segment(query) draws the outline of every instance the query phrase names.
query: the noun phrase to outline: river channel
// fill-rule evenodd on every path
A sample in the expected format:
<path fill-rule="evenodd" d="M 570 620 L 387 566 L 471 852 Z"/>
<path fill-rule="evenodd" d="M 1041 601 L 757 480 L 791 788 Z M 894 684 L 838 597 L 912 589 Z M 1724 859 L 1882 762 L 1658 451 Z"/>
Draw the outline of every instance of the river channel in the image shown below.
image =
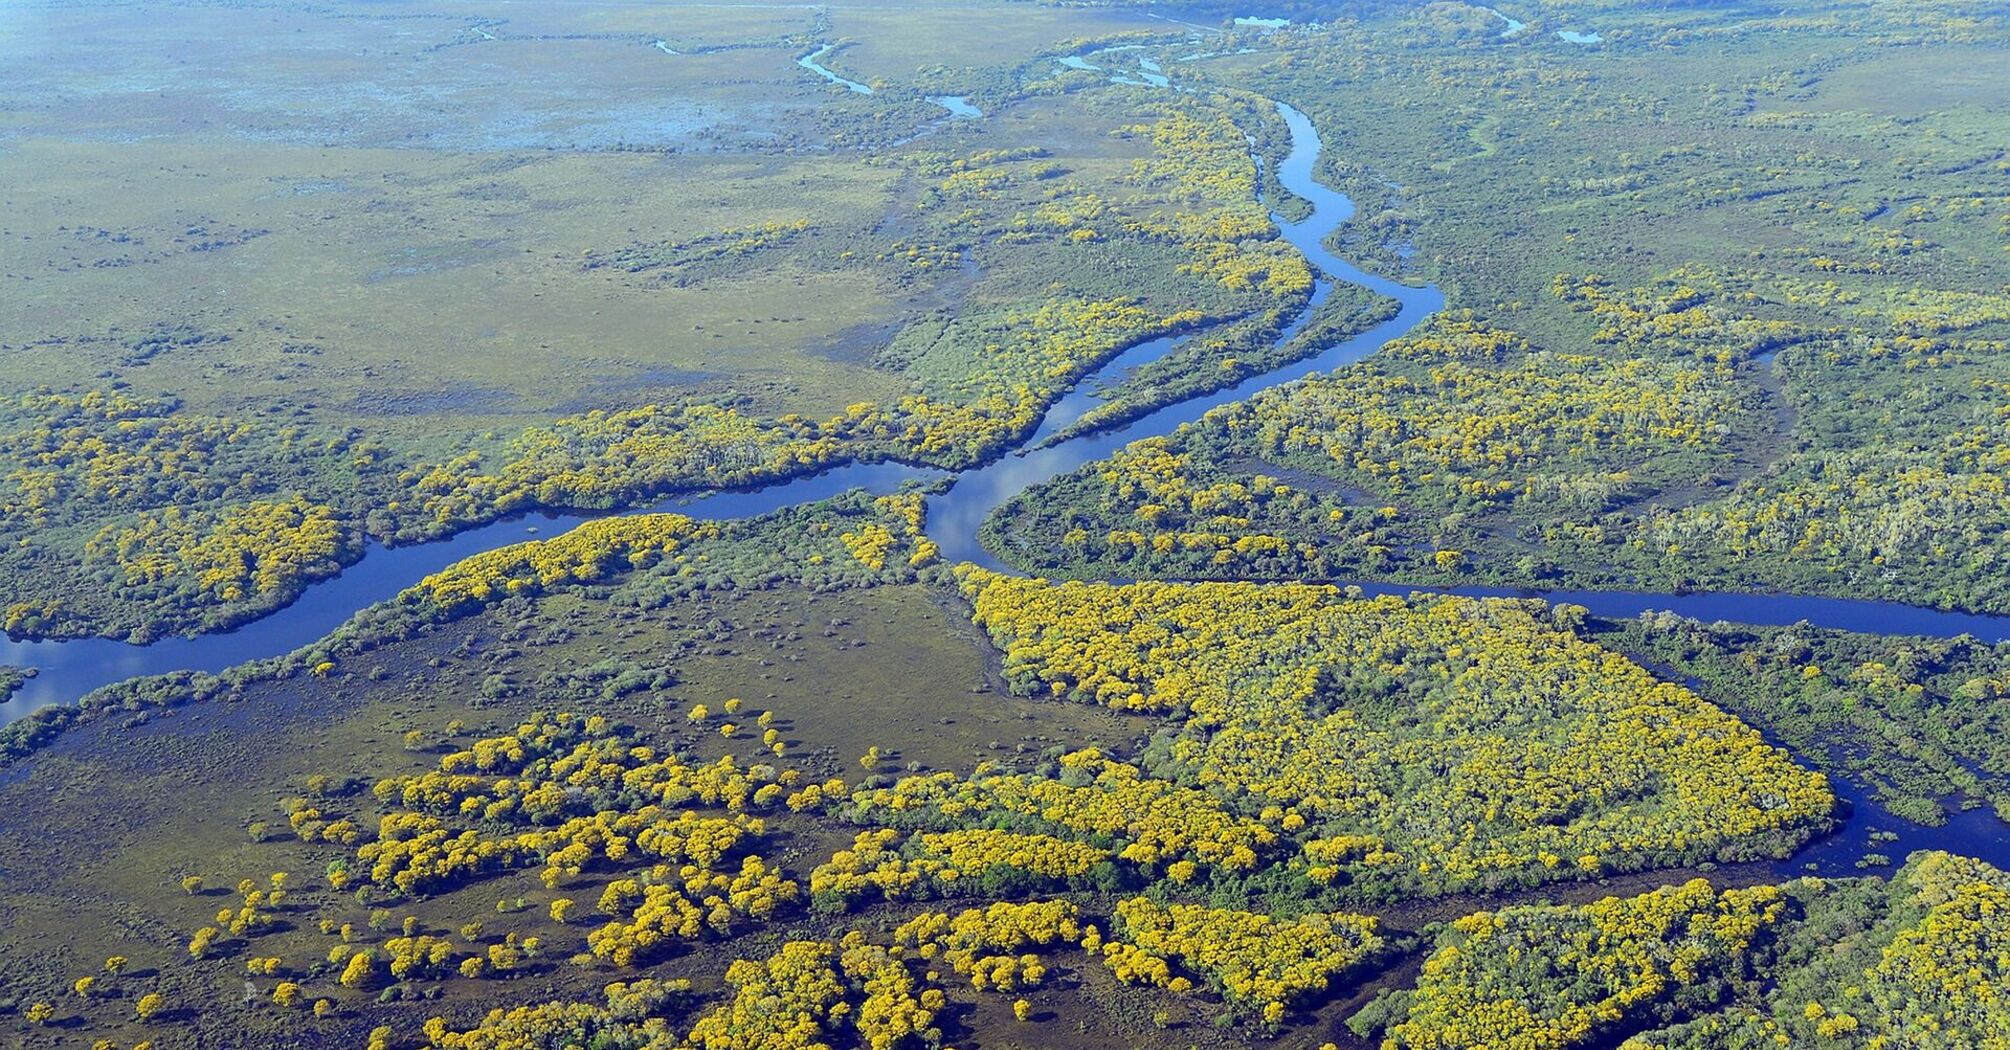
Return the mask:
<path fill-rule="evenodd" d="M 748 518 L 862 488 L 881 495 L 915 482 L 935 489 L 927 498 L 927 531 L 946 559 L 1006 570 L 978 541 L 979 527 L 995 509 L 1027 488 L 1108 456 L 1134 440 L 1168 433 L 1214 408 L 1245 399 L 1259 391 L 1360 360 L 1444 306 L 1436 287 L 1412 287 L 1364 272 L 1331 253 L 1323 242 L 1355 212 L 1351 201 L 1315 178 L 1322 143 L 1310 119 L 1287 104 L 1276 103 L 1291 135 L 1291 148 L 1276 172 L 1283 187 L 1312 204 L 1309 215 L 1296 223 L 1275 216 L 1284 237 L 1302 251 L 1320 274 L 1310 304 L 1279 339 L 1292 339 L 1339 282 L 1362 286 L 1398 302 L 1400 310 L 1389 320 L 1315 354 L 1229 388 L 1164 407 L 1122 426 L 1054 440 L 1136 367 L 1171 350 L 1174 337 L 1139 343 L 1106 362 L 1047 411 L 1036 431 L 1002 457 L 962 473 L 892 463 L 856 464 L 755 489 L 676 497 L 632 513 L 674 512 L 712 521 Z M 47 705 L 73 702 L 94 688 L 136 676 L 187 670 L 218 671 L 249 660 L 279 656 L 331 632 L 357 612 L 470 555 L 570 529 L 605 513 L 545 513 L 468 530 L 442 541 L 392 549 L 373 544 L 362 559 L 333 578 L 314 584 L 288 607 L 231 631 L 137 645 L 117 640 L 17 641 L 0 638 L 0 663 L 36 668 L 37 674 L 0 708 L 0 725 Z M 1768 624 L 1799 623 L 1877 633 L 2010 639 L 2010 617 L 1969 615 L 1890 603 L 1782 595 L 1670 594 L 1465 588 L 1456 593 L 1531 597 L 1583 605 L 1601 617 L 1624 617 L 1662 608 L 1702 619 Z M 1912 849 L 1943 847 L 2010 868 L 2010 827 L 1984 809 L 1958 814 L 1943 828 L 1924 828 L 1888 815 L 1856 785 L 1831 778 L 1849 808 L 1845 825 L 1783 865 L 1786 870 L 1852 875 L 1864 854 L 1879 851 L 1900 860 Z M 1368 593 L 1409 593 L 1414 587 L 1367 583 Z M 1895 833 L 1898 839 L 1873 846 L 1866 837 L 1872 830 Z"/>

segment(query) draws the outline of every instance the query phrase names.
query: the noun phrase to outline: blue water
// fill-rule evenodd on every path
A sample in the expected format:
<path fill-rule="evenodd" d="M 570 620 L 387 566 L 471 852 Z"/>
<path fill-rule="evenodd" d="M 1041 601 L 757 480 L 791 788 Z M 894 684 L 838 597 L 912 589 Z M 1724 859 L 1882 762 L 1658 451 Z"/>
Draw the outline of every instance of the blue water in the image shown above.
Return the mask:
<path fill-rule="evenodd" d="M 980 525 L 1001 504 L 1030 487 L 1113 453 L 1133 440 L 1167 433 L 1219 406 L 1245 399 L 1262 390 L 1356 361 L 1409 330 L 1445 304 L 1437 288 L 1406 286 L 1362 271 L 1329 252 L 1322 241 L 1355 212 L 1351 201 L 1314 178 L 1321 145 L 1316 129 L 1305 115 L 1282 102 L 1276 107 L 1290 129 L 1292 148 L 1277 171 L 1281 184 L 1313 205 L 1309 216 L 1295 223 L 1276 218 L 1284 237 L 1303 252 L 1321 275 L 1307 308 L 1279 338 L 1295 337 L 1338 281 L 1366 287 L 1399 303 L 1395 317 L 1316 355 L 1215 393 L 1165 407 L 1118 428 L 1053 440 L 1099 402 L 1097 392 L 1178 345 L 1172 337 L 1143 342 L 1112 358 L 1049 410 L 1018 452 L 960 474 L 897 464 L 859 464 L 760 488 L 669 499 L 643 512 L 671 511 L 709 520 L 743 519 L 861 488 L 883 494 L 912 483 L 951 482 L 927 500 L 928 533 L 949 560 L 1005 568 L 976 541 Z M 48 704 L 72 702 L 91 689 L 130 677 L 184 670 L 217 671 L 251 660 L 278 656 L 333 631 L 359 610 L 394 596 L 424 576 L 477 553 L 569 529 L 601 515 L 551 513 L 468 530 L 447 540 L 402 548 L 371 547 L 363 559 L 336 577 L 312 586 L 290 607 L 231 631 L 140 646 L 107 639 L 23 642 L 0 639 L 0 662 L 40 671 L 0 709 L 0 724 Z M 1855 631 L 1942 636 L 1969 634 L 1988 641 L 2010 640 L 2010 617 L 1954 613 L 1882 602 L 1780 595 L 1670 594 L 1458 588 L 1456 593 L 1531 597 L 1583 605 L 1599 616 L 1622 617 L 1665 608 L 1691 617 L 1761 624 L 1807 623 Z M 1900 860 L 1908 850 L 1931 847 L 1962 851 L 2010 868 L 2010 828 L 1985 811 L 1962 813 L 1943 829 L 1921 828 L 1891 817 L 1854 786 L 1837 779 L 1834 786 L 1854 810 L 1844 830 L 1811 846 L 1782 867 L 1850 874 L 1872 828 L 1898 832 L 1900 841 L 1871 848 Z M 1407 593 L 1415 587 L 1365 583 L 1369 593 Z M 799 60 L 810 65 L 827 47 Z"/>
<path fill-rule="evenodd" d="M 820 59 L 834 48 L 835 44 L 827 44 L 797 59 L 798 65 L 815 73 L 830 82 L 842 85 L 854 93 L 870 95 L 873 91 L 868 85 L 842 76 L 820 64 Z"/>
<path fill-rule="evenodd" d="M 1556 36 L 1569 43 L 1585 45 L 1599 43 L 1603 40 L 1601 34 L 1595 31 L 1587 33 L 1571 30 L 1560 30 L 1556 32 Z"/>
<path fill-rule="evenodd" d="M 1166 76 L 1160 63 L 1147 56 L 1139 56 L 1134 70 L 1113 73 L 1107 78 L 1111 83 L 1162 88 L 1170 87 L 1170 79 Z M 1146 49 L 1146 45 L 1128 44 L 1102 48 L 1090 51 L 1085 55 L 1069 55 L 1060 57 L 1057 61 L 1068 69 L 1081 71 L 1102 72 L 1106 67 L 1088 60 L 1094 58 L 1109 60 L 1103 57 L 1130 52 L 1138 52 Z"/>
<path fill-rule="evenodd" d="M 1134 439 L 1168 432 L 1218 406 L 1240 400 L 1270 386 L 1360 359 L 1442 306 L 1443 298 L 1434 288 L 1413 288 L 1364 273 L 1328 252 L 1320 241 L 1354 213 L 1351 200 L 1319 184 L 1313 176 L 1321 142 L 1308 117 L 1281 104 L 1294 144 L 1279 170 L 1280 182 L 1315 206 L 1302 223 L 1279 222 L 1284 235 L 1327 276 L 1317 283 L 1309 307 L 1279 337 L 1293 338 L 1331 291 L 1333 279 L 1365 285 L 1403 304 L 1398 316 L 1317 356 L 1201 398 L 1168 406 L 1122 427 L 1047 444 L 1099 404 L 1101 390 L 1117 385 L 1132 370 L 1169 352 L 1178 342 L 1170 337 L 1141 342 L 1109 360 L 1047 411 L 1035 433 L 1019 445 L 1023 452 L 958 475 L 947 491 L 929 498 L 929 533 L 949 558 L 1003 568 L 975 539 L 979 525 L 1004 501 L 1034 485 L 1111 454 Z M 603 515 L 551 513 L 469 530 L 443 541 L 393 549 L 372 545 L 363 559 L 337 576 L 312 586 L 289 607 L 235 630 L 138 646 L 112 639 L 25 642 L 0 640 L 0 663 L 35 667 L 40 672 L 0 708 L 0 723 L 49 704 L 71 702 L 92 689 L 131 677 L 182 670 L 218 671 L 246 661 L 280 655 L 336 629 L 357 610 L 392 597 L 424 576 L 475 554 L 515 542 L 556 534 Z M 827 498 L 856 487 L 887 494 L 909 482 L 930 483 L 948 478 L 946 472 L 898 464 L 860 464 L 757 489 L 670 499 L 643 512 L 672 511 L 710 520 L 744 518 Z"/>
<path fill-rule="evenodd" d="M 606 514 L 588 513 L 544 513 L 464 531 L 446 540 L 391 549 L 372 543 L 363 559 L 336 576 L 309 587 L 299 600 L 277 612 L 229 631 L 192 638 L 171 638 L 140 646 L 118 640 L 16 641 L 0 636 L 0 664 L 33 667 L 39 672 L 0 708 L 0 725 L 46 705 L 74 701 L 94 688 L 131 677 L 182 670 L 219 671 L 246 661 L 281 655 L 330 633 L 362 608 L 393 597 L 425 576 L 471 556 L 515 543 L 555 535 Z M 943 476 L 942 472 L 896 464 L 856 464 L 765 488 L 670 498 L 641 513 L 670 511 L 715 521 L 757 516 L 797 504 L 826 499 L 860 486 L 884 494 L 911 480 L 925 482 Z"/>
<path fill-rule="evenodd" d="M 978 542 L 977 530 L 994 509 L 1031 486 L 1110 455 L 1136 439 L 1167 433 L 1219 406 L 1243 400 L 1263 389 L 1362 359 L 1388 341 L 1403 334 L 1443 305 L 1443 297 L 1434 287 L 1416 288 L 1365 273 L 1326 251 L 1322 240 L 1355 212 L 1351 200 L 1317 182 L 1313 175 L 1321 145 L 1311 121 L 1293 107 L 1278 105 L 1291 131 L 1293 147 L 1277 171 L 1281 184 L 1313 205 L 1312 214 L 1298 223 L 1277 219 L 1284 236 L 1326 276 L 1316 284 L 1311 305 L 1280 337 L 1281 342 L 1292 338 L 1329 294 L 1334 279 L 1362 285 L 1399 302 L 1398 315 L 1317 355 L 1212 394 L 1167 406 L 1123 426 L 1047 445 L 1045 441 L 1080 417 L 1066 400 L 1048 415 L 1024 451 L 959 475 L 947 491 L 927 500 L 929 533 L 950 561 L 967 561 L 1002 571 L 1007 568 Z M 1128 353 L 1105 368 L 1135 367 Z M 1157 341 L 1137 350 L 1156 354 L 1165 352 Z"/>
<path fill-rule="evenodd" d="M 1506 28 L 1499 34 L 1502 39 L 1512 38 L 1527 28 L 1526 23 L 1516 19 L 1492 7 L 1482 8 L 1506 24 Z"/>
<path fill-rule="evenodd" d="M 2010 617 L 1945 611 L 1885 601 L 1757 593 L 1708 592 L 1684 594 L 1617 591 L 1542 590 L 1495 587 L 1447 587 L 1355 582 L 1368 595 L 1411 593 L 1420 590 L 1480 597 L 1533 597 L 1552 603 L 1568 603 L 1583 606 L 1596 616 L 1612 619 L 1633 617 L 1649 611 L 1669 611 L 1704 622 L 1723 621 L 1757 625 L 1785 626 L 1805 621 L 1815 626 L 1871 634 L 1914 635 L 1947 638 L 1968 634 L 1986 643 L 2010 641 Z"/>
<path fill-rule="evenodd" d="M 1162 88 L 1170 86 L 1170 80 L 1163 72 L 1162 67 L 1155 61 L 1148 57 L 1141 57 L 1138 62 L 1138 78 L 1148 85 Z"/>
<path fill-rule="evenodd" d="M 1837 832 L 1811 844 L 1777 866 L 1783 874 L 1811 874 L 1842 876 L 1875 873 L 1881 869 L 1860 867 L 1857 862 L 1867 854 L 1882 854 L 1890 858 L 1894 867 L 1903 863 L 1910 852 L 1925 849 L 1938 849 L 1978 858 L 2001 869 L 2010 870 L 2010 825 L 1998 818 L 1990 807 L 1952 812 L 1947 823 L 1939 827 L 1925 827 L 1890 815 L 1859 785 L 1844 777 L 1831 776 L 1828 783 L 1847 808 L 1845 823 Z M 1881 842 L 1870 842 L 1871 832 L 1882 832 L 1897 837 Z"/>
<path fill-rule="evenodd" d="M 983 112 L 975 106 L 969 103 L 964 96 L 930 96 L 928 100 L 949 111 L 952 116 L 959 118 L 975 119 L 983 117 Z"/>

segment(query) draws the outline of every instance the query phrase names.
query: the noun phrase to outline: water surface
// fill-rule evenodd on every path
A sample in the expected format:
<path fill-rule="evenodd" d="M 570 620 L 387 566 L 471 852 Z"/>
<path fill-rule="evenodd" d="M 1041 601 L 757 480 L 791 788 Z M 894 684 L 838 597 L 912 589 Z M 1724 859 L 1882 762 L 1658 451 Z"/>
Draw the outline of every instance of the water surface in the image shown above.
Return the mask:
<path fill-rule="evenodd" d="M 1516 19 L 1491 6 L 1482 8 L 1504 23 L 1507 27 L 1499 34 L 1502 39 L 1512 38 L 1528 28 L 1526 23 Z"/>
<path fill-rule="evenodd" d="M 1313 206 L 1299 223 L 1276 219 L 1284 237 L 1306 255 L 1320 275 L 1307 307 L 1279 338 L 1287 341 L 1301 330 L 1338 281 L 1365 287 L 1398 302 L 1396 316 L 1313 356 L 1208 395 L 1169 405 L 1120 427 L 1053 441 L 1099 402 L 1098 393 L 1179 344 L 1173 337 L 1142 342 L 1111 358 L 1047 411 L 1016 453 L 960 474 L 898 464 L 855 464 L 765 487 L 672 498 L 643 512 L 673 511 L 708 520 L 743 519 L 857 489 L 886 494 L 911 483 L 949 483 L 927 498 L 927 531 L 947 559 L 1005 569 L 976 539 L 980 526 L 995 509 L 1027 488 L 1108 456 L 1135 439 L 1166 434 L 1216 407 L 1245 399 L 1265 389 L 1356 361 L 1410 330 L 1445 303 L 1437 288 L 1407 286 L 1360 270 L 1326 250 L 1324 239 L 1355 213 L 1352 201 L 1313 178 L 1322 144 L 1310 119 L 1279 102 L 1292 145 L 1278 170 L 1280 184 Z M 399 548 L 372 545 L 363 559 L 335 577 L 309 587 L 295 604 L 236 630 L 139 646 L 108 639 L 24 642 L 0 639 L 0 663 L 36 667 L 40 673 L 0 708 L 0 723 L 49 704 L 71 702 L 93 688 L 135 676 L 185 670 L 218 671 L 254 659 L 278 656 L 331 632 L 357 612 L 468 556 L 577 526 L 604 514 L 548 513 L 468 530 L 443 541 Z M 1808 623 L 1854 631 L 1946 637 L 1967 634 L 1990 642 L 2010 639 L 2010 618 L 1947 612 L 1893 603 L 1790 595 L 1688 594 L 1453 588 L 1455 594 L 1523 596 L 1578 604 L 1603 617 L 1623 617 L 1663 608 L 1697 618 L 1764 624 Z M 1831 778 L 1851 812 L 1845 829 L 1805 849 L 1783 868 L 1848 875 L 1868 850 L 1901 858 L 1912 848 L 1944 848 L 2010 867 L 2010 828 L 1986 811 L 1962 812 L 1943 828 L 1923 828 L 1892 817 L 1852 783 Z M 871 90 L 815 64 L 831 44 L 801 58 L 798 63 L 863 94 Z M 1373 583 L 1360 585 L 1369 593 L 1405 593 L 1419 588 Z M 1871 847 L 1871 830 L 1896 832 L 1897 843 Z M 1074 69 L 1098 69 L 1076 55 L 1060 60 Z"/>
<path fill-rule="evenodd" d="M 797 59 L 798 65 L 813 72 L 832 83 L 842 85 L 854 93 L 868 95 L 872 94 L 872 89 L 867 85 L 845 77 L 820 64 L 822 57 L 834 49 L 836 44 L 826 44 Z"/>
<path fill-rule="evenodd" d="M 947 110 L 953 117 L 970 119 L 981 118 L 984 114 L 979 108 L 969 103 L 965 96 L 948 96 L 929 96 L 929 100 Z"/>

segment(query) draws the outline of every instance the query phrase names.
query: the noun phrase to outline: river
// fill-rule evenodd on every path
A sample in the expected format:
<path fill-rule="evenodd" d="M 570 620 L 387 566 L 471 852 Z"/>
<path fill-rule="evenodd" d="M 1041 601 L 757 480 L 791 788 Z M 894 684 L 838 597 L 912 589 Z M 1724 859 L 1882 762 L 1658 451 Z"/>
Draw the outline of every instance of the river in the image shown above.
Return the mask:
<path fill-rule="evenodd" d="M 1410 330 L 1445 303 L 1436 287 L 1412 287 L 1364 272 L 1329 252 L 1323 241 L 1354 213 L 1352 201 L 1315 178 L 1322 143 L 1310 119 L 1287 104 L 1276 103 L 1291 135 L 1291 148 L 1277 170 L 1280 184 L 1313 206 L 1297 223 L 1275 216 L 1284 237 L 1305 254 L 1320 274 L 1309 306 L 1278 339 L 1292 339 L 1338 282 L 1363 286 L 1398 302 L 1399 313 L 1379 325 L 1309 357 L 1223 390 L 1166 406 L 1122 426 L 1050 441 L 1098 403 L 1097 390 L 1115 386 L 1132 369 L 1174 348 L 1172 337 L 1139 343 L 1106 362 L 1045 413 L 1036 431 L 1009 454 L 961 474 L 898 464 L 856 464 L 762 488 L 673 498 L 634 513 L 675 512 L 713 521 L 746 518 L 833 496 L 858 486 L 883 495 L 910 483 L 949 483 L 927 497 L 927 530 L 946 558 L 1006 570 L 977 540 L 979 528 L 992 511 L 1029 487 L 1108 456 L 1131 441 L 1167 433 L 1219 406 L 1246 399 L 1264 389 L 1357 361 Z M 0 725 L 48 704 L 72 702 L 92 689 L 135 676 L 186 670 L 219 671 L 245 661 L 278 656 L 331 632 L 357 611 L 394 596 L 423 577 L 479 552 L 566 530 L 604 514 L 550 512 L 469 530 L 442 541 L 395 549 L 372 545 L 361 560 L 337 576 L 313 585 L 284 610 L 227 632 L 135 645 L 116 640 L 0 641 L 0 664 L 33 667 L 39 672 L 0 709 Z M 1663 608 L 1702 618 L 1757 623 L 1797 623 L 1880 633 L 1949 636 L 1966 633 L 1994 642 L 2010 638 L 2010 617 L 1968 615 L 1889 603 L 1781 595 L 1667 594 L 1465 588 L 1457 593 L 1524 596 L 1583 605 L 1599 616 L 1620 617 Z M 1853 786 L 1834 779 L 1852 812 L 1844 830 L 1809 847 L 1791 863 L 1793 871 L 1810 862 L 1825 874 L 1852 873 L 1872 828 L 1902 836 L 1877 850 L 1901 859 L 1910 848 L 1956 849 L 2010 868 L 2010 827 L 1983 811 L 1960 814 L 1945 829 L 1924 828 L 1890 817 Z M 1408 585 L 1363 584 L 1372 593 L 1408 593 Z"/>
<path fill-rule="evenodd" d="M 869 85 L 843 76 L 823 65 L 821 59 L 835 48 L 836 44 L 825 44 L 797 59 L 797 64 L 830 82 L 844 87 L 855 94 L 870 95 L 874 93 Z M 977 119 L 985 115 L 979 108 L 971 104 L 965 96 L 926 96 L 927 100 L 945 109 L 952 117 L 962 119 Z"/>
<path fill-rule="evenodd" d="M 872 90 L 868 85 L 845 77 L 822 65 L 820 59 L 835 48 L 836 44 L 825 44 L 797 59 L 798 65 L 815 73 L 831 83 L 841 85 L 854 93 L 868 95 L 872 94 Z"/>

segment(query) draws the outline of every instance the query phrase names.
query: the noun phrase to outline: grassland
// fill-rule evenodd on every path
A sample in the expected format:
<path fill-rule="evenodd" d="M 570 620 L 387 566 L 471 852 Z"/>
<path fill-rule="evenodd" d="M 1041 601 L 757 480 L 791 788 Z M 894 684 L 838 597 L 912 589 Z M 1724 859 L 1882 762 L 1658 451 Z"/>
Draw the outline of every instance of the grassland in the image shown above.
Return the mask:
<path fill-rule="evenodd" d="M 767 481 L 856 459 L 968 465 L 1024 434 L 1070 382 L 1126 345 L 1207 325 L 1225 327 L 1119 395 L 1144 406 L 1241 376 L 1221 361 L 1249 360 L 1305 301 L 1310 281 L 1259 205 L 1246 136 L 1275 136 L 1246 95 L 1158 95 L 1061 68 L 1050 57 L 1088 36 L 1167 33 L 1162 22 L 1121 12 L 1072 11 L 1028 19 L 1002 5 L 953 12 L 906 5 L 800 9 L 570 7 L 508 15 L 455 3 L 347 14 L 277 2 L 235 12 L 199 4 L 147 9 L 42 4 L 14 15 L 12 112 L 0 168 L 10 173 L 0 271 L 11 290 L 0 309 L 0 528 L 12 589 L 0 625 L 17 636 L 158 635 L 221 628 L 269 610 L 358 556 L 366 539 L 410 543 L 537 506 L 616 507 L 670 492 Z M 822 81 L 795 61 L 823 44 L 829 61 L 879 85 L 868 96 Z M 988 109 L 983 121 L 951 119 L 927 94 L 966 94 Z"/>
<path fill-rule="evenodd" d="M 1299 104 L 1326 133 L 1329 177 L 1361 205 L 1337 240 L 1344 253 L 1392 274 L 1431 279 L 1446 290 L 1457 325 L 1488 336 L 1444 362 L 1420 346 L 1249 404 L 1171 438 L 1166 446 L 1093 467 L 1023 499 L 991 526 L 995 546 L 1021 565 L 1066 574 L 1137 572 L 1294 578 L 1325 575 L 1663 590 L 1693 588 L 1868 595 L 1968 609 L 2007 609 L 2001 581 L 2004 273 L 1999 96 L 1985 85 L 2001 63 L 2002 26 L 1937 9 L 1831 4 L 1783 14 L 1739 5 L 1651 10 L 1629 5 L 1548 5 L 1515 13 L 1532 27 L 1503 41 L 1501 23 L 1479 7 L 1355 8 L 1352 19 L 1265 36 L 1252 52 L 1199 63 L 1211 76 Z M 1235 535 L 1250 528 L 1293 553 L 1203 565 L 1184 545 L 1189 534 Z M 1213 514 L 1162 515 L 1154 488 L 1214 493 Z M 1291 485 L 1297 505 L 1227 492 L 1254 472 Z M 1604 42 L 1572 46 L 1549 30 L 1595 23 Z M 1571 372 L 1554 393 L 1517 378 L 1548 367 Z M 1183 548 L 1173 556 L 1150 550 L 1162 538 Z"/>
<path fill-rule="evenodd" d="M 1348 370 L 1265 393 L 1027 493 L 986 527 L 997 551 L 1072 584 L 944 564 L 916 493 L 850 494 L 743 522 L 631 513 L 469 557 L 276 660 L 120 682 L 0 730 L 0 1044 L 80 1050 L 244 1046 L 390 1050 L 1062 1047 L 1956 1048 L 2003 1043 L 2010 875 L 1972 858 L 1922 851 L 1884 878 L 1789 878 L 1841 817 L 1833 775 L 1864 781 L 1901 816 L 2002 801 L 2002 647 L 1676 620 L 1593 623 L 1575 606 L 1439 596 L 1365 598 L 1322 577 L 1805 590 L 2003 608 L 2004 251 L 2002 13 L 1978 4 L 1643 5 L 1606 0 L 1421 5 L 1294 0 L 1276 8 L 1320 24 L 1210 30 L 1238 13 L 1210 2 L 515 5 L 447 0 L 337 8 L 255 2 L 37 6 L 0 10 L 0 202 L 0 614 L 16 635 L 155 635 L 218 628 L 274 607 L 378 541 L 410 542 L 542 506 L 612 507 L 873 459 L 963 467 L 998 455 L 1099 361 L 1158 334 L 1194 337 L 1117 388 L 1094 420 L 1122 418 L 1314 349 L 1272 339 L 1311 297 L 1311 273 L 1270 221 L 1282 135 L 1266 96 L 1312 113 L 1358 216 L 1336 239 L 1349 259 L 1447 291 L 1448 312 Z M 1059 57 L 1156 58 L 1184 90 L 1120 83 Z M 1309 322 L 1318 339 L 1361 328 L 1388 305 L 1343 289 Z M 985 116 L 952 118 L 936 95 L 966 95 Z M 811 52 L 868 94 L 796 65 Z"/>
<path fill-rule="evenodd" d="M 1934 639 L 1868 635 L 1806 627 L 1758 628 L 1719 623 L 1707 625 L 1668 614 L 1613 623 L 1600 637 L 1608 644 L 1707 684 L 1725 702 L 1826 769 L 1870 786 L 1892 813 L 1923 824 L 1945 824 L 1949 808 L 1993 807 L 1998 816 L 2010 817 L 2004 789 L 2006 759 L 1995 752 L 2003 734 L 1994 727 L 2010 671 L 2004 666 L 2010 652 L 1968 638 Z"/>
<path fill-rule="evenodd" d="M 1831 802 L 1822 781 L 1686 690 L 1663 684 L 1523 602 L 1362 600 L 1308 585 L 1067 586 L 948 571 L 914 529 L 918 500 L 848 497 L 744 524 L 715 525 L 669 516 L 616 519 L 469 559 L 287 658 L 222 674 L 121 683 L 15 745 L 0 776 L 0 871 L 43 870 L 0 891 L 13 1012 L 0 1030 L 38 1045 L 198 1045 L 251 1038 L 279 1046 L 450 1046 L 593 1031 L 652 1046 L 752 1044 L 749 959 L 776 980 L 830 989 L 800 1008 L 827 1040 L 895 1045 L 1154 1045 L 1171 1036 L 1205 1046 L 1363 1044 L 1343 1023 L 1420 1025 L 1427 997 L 1446 994 L 1427 959 L 1479 900 L 1522 909 L 1560 900 L 1602 915 L 1684 871 L 1767 901 L 1831 892 L 1770 887 L 1765 865 L 1730 863 L 1806 839 Z M 1770 934 L 1723 947 L 1710 965 L 1787 971 Z M 1906 912 L 1879 928 L 1939 966 L 1957 943 L 1905 934 Z M 729 876 L 739 880 L 654 934 L 664 909 Z M 1693 994 L 1638 1013 L 1673 1022 L 1709 1014 Z M 1548 718 L 1512 718 L 1486 704 L 1528 708 L 1528 690 L 1556 692 Z M 1261 740 L 1314 740 L 1295 762 L 1266 758 Z M 1427 784 L 1435 753 L 1475 756 Z M 1882 893 L 1874 879 L 1832 891 L 1853 902 Z M 1568 782 L 1595 770 L 1606 787 L 1586 794 Z M 1301 663 L 1325 668 L 1308 693 Z"/>

